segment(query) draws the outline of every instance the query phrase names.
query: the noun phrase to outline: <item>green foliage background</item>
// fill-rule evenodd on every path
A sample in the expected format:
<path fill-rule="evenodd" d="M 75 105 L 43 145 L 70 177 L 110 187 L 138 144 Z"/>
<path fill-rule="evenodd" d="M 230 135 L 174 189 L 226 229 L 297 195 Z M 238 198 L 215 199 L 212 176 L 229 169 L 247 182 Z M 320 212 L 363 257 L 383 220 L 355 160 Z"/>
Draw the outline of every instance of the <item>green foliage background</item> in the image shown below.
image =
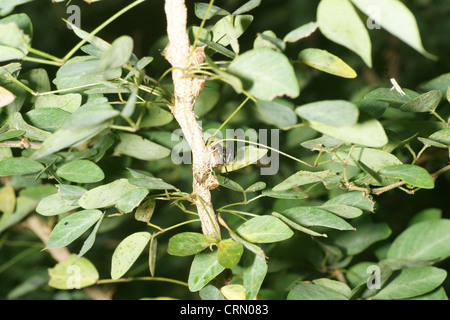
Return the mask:
<path fill-rule="evenodd" d="M 347 49 L 328 40 L 319 32 L 288 47 L 285 53 L 289 57 L 296 57 L 301 50 L 307 48 L 321 48 L 333 53 L 350 65 L 358 74 L 357 79 L 344 79 L 300 65 L 296 67 L 301 75 L 301 95 L 294 101 L 296 106 L 323 100 L 356 100 L 377 87 L 391 88 L 386 75 L 394 76 L 403 88 L 415 90 L 423 83 L 448 72 L 450 68 L 450 36 L 450 6 L 447 1 L 411 0 L 404 2 L 415 15 L 425 49 L 441 58 L 437 61 L 429 60 L 383 30 L 371 30 L 373 69 L 368 69 L 361 58 Z M 0 299 L 85 299 L 89 297 L 82 291 L 59 291 L 48 286 L 48 269 L 54 267 L 55 261 L 43 251 L 43 245 L 33 233 L 17 224 L 0 236 Z M 435 189 L 421 189 L 412 196 L 396 188 L 377 197 L 375 213 L 365 213 L 359 223 L 371 218 L 374 223 L 387 223 L 391 231 L 389 238 L 377 242 L 353 258 L 350 265 L 343 264 L 344 269 L 361 261 L 378 261 L 392 241 L 409 226 L 411 219 L 418 213 L 427 209 L 442 214 L 442 218 L 449 218 L 450 177 L 447 173 L 436 180 Z M 269 270 L 263 286 L 268 298 L 285 298 L 295 281 L 315 279 L 334 275 L 333 255 L 319 246 L 313 237 L 297 232 L 293 237 L 280 243 L 263 246 L 269 258 Z M 161 57 L 161 37 L 165 35 L 165 19 L 162 1 L 146 1 L 137 8 L 124 15 L 97 35 L 110 43 L 122 35 L 130 35 L 134 40 L 136 57 L 153 56 L 155 60 L 147 67 L 147 74 L 158 78 L 170 65 Z M 263 0 L 260 6 L 250 12 L 255 20 L 239 40 L 242 53 L 252 48 L 256 33 L 271 29 L 281 38 L 291 30 L 315 19 L 318 1 L 277 0 Z M 34 26 L 33 47 L 61 58 L 79 41 L 61 19 L 67 17 L 65 3 L 52 4 L 42 1 L 34 1 L 16 8 L 16 12 L 23 12 L 29 15 Z M 173 166 L 169 159 L 146 162 L 123 156 L 113 156 L 111 150 L 98 164 L 104 172 L 108 182 L 128 175 L 127 167 L 145 170 L 182 190 L 190 190 L 192 178 L 189 166 Z M 145 225 L 136 221 L 132 213 L 116 219 L 104 219 L 93 247 L 85 256 L 96 266 L 102 280 L 110 277 L 111 257 L 119 242 L 131 233 L 148 230 Z M 170 283 L 151 281 L 133 281 L 135 282 L 101 285 L 115 290 L 114 299 L 134 299 L 165 296 L 186 299 L 198 299 L 198 293 L 192 293 L 185 287 Z M 156 276 L 186 281 L 193 256 L 178 257 L 167 254 L 168 241 L 174 235 L 183 231 L 199 232 L 199 224 L 179 228 L 163 234 L 158 240 Z M 313 205 L 345 192 L 335 189 L 328 191 L 320 184 L 311 190 L 312 200 L 279 200 L 272 198 L 262 198 L 244 207 L 246 211 L 256 214 L 267 214 L 300 205 Z M 258 168 L 250 167 L 228 174 L 229 178 L 246 187 L 257 181 L 264 181 L 269 186 L 274 186 L 304 167 L 280 156 L 280 173 L 276 176 L 259 176 Z M 82 30 L 92 30 L 112 15 L 124 7 L 124 1 L 108 0 L 88 5 L 81 1 L 71 1 L 82 8 Z M 303 159 L 314 159 L 311 152 L 299 146 L 301 142 L 318 137 L 317 132 L 309 128 L 300 128 L 280 132 L 280 150 Z M 223 86 L 218 103 L 202 120 L 206 126 L 220 124 L 242 100 L 229 87 Z M 160 200 L 152 219 L 154 225 L 169 226 L 185 221 L 190 216 Z M 229 124 L 234 127 L 273 128 L 255 115 L 256 111 L 254 104 L 243 108 Z M 448 163 L 448 153 L 430 150 L 423 165 L 431 174 Z M 217 207 L 241 200 L 242 195 L 222 187 L 213 193 L 213 203 Z M 141 256 L 126 275 L 131 277 L 148 276 L 148 258 L 146 254 Z M 214 4 L 232 11 L 239 6 L 240 0 L 216 1 Z M 188 0 L 189 22 L 198 25 L 200 20 L 194 16 L 194 2 Z M 87 234 L 68 246 L 71 252 L 78 252 Z M 444 120 L 450 116 L 450 110 L 448 102 L 439 109 Z M 450 266 L 448 259 L 438 263 L 437 267 L 449 271 Z M 57 67 L 45 67 L 51 80 L 55 77 Z M 22 73 L 38 66 L 29 62 L 24 62 Z M 416 119 L 429 120 L 430 114 L 415 114 Z M 421 146 L 417 140 L 410 146 L 415 150 L 420 150 Z M 399 152 L 403 159 L 408 159 L 408 152 L 403 149 Z M 174 130 L 178 127 L 173 120 L 166 130 Z M 442 286 L 449 293 L 450 285 L 448 278 Z M 228 224 L 238 223 L 229 215 Z"/>

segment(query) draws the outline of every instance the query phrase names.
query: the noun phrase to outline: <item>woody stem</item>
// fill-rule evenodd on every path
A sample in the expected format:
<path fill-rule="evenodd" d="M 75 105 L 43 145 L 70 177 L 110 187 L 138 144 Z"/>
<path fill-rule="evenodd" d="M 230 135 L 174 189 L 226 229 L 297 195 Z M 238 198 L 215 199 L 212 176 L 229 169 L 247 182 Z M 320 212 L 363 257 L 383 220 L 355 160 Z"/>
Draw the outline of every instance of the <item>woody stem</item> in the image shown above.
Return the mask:
<path fill-rule="evenodd" d="M 187 18 L 187 10 L 184 0 L 165 0 L 165 10 L 167 21 L 167 32 L 170 45 L 166 48 L 165 53 L 166 58 L 172 66 L 172 76 L 174 87 L 174 101 L 173 106 L 169 106 L 176 120 L 180 126 L 192 152 L 193 192 L 198 200 L 196 202 L 197 210 L 202 226 L 202 230 L 204 234 L 215 238 L 220 239 L 220 230 L 211 200 L 211 196 L 210 189 L 212 181 L 216 179 L 211 172 L 210 155 L 209 149 L 206 147 L 201 128 L 197 122 L 197 118 L 194 112 L 194 105 L 202 86 L 203 82 L 198 78 L 186 76 L 188 68 L 192 66 L 191 51 L 188 35 L 186 30 Z"/>

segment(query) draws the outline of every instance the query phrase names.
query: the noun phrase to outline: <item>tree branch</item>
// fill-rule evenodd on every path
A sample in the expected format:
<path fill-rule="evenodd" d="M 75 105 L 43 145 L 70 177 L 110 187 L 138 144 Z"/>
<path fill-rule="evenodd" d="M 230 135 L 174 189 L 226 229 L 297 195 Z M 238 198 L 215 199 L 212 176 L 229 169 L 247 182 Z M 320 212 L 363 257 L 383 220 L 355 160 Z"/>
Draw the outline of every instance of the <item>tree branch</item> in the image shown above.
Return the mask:
<path fill-rule="evenodd" d="M 218 185 L 217 179 L 212 172 L 212 167 L 210 162 L 211 156 L 211 150 L 206 147 L 201 128 L 197 122 L 197 118 L 194 112 L 194 104 L 202 88 L 204 80 L 193 77 L 187 77 L 186 75 L 190 67 L 194 66 L 200 62 L 196 56 L 192 54 L 192 48 L 189 43 L 189 40 L 186 28 L 187 22 L 187 10 L 184 0 L 165 0 L 165 10 L 167 21 L 167 31 L 169 43 L 164 52 L 165 57 L 173 67 L 172 76 L 174 87 L 174 98 L 173 105 L 169 107 L 180 126 L 187 141 L 192 151 L 193 191 L 195 197 L 197 209 L 202 226 L 203 234 L 220 239 L 220 230 L 211 200 L 210 189 Z"/>

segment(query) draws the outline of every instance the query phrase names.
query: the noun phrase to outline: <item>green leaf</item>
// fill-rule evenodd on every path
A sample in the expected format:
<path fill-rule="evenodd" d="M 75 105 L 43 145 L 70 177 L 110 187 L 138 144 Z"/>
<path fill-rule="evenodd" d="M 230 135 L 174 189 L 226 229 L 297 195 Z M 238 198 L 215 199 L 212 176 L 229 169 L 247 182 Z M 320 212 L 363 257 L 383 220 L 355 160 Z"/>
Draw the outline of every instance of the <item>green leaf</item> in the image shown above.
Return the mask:
<path fill-rule="evenodd" d="M 0 24 L 0 61 L 5 61 L 19 59 L 23 59 L 28 53 L 28 47 L 30 43 L 30 39 L 29 36 L 24 34 L 23 30 L 21 30 L 15 22 L 9 22 L 11 23 Z"/>
<path fill-rule="evenodd" d="M 348 223 L 343 219 L 328 211 L 315 207 L 296 207 L 288 209 L 282 212 L 282 214 L 291 220 L 303 226 L 307 227 L 316 226 L 321 226 L 341 230 L 355 230 L 355 228 Z"/>
<path fill-rule="evenodd" d="M 243 5 L 237 9 L 231 14 L 234 15 L 238 15 L 249 11 L 259 6 L 261 2 L 261 0 L 249 0 Z"/>
<path fill-rule="evenodd" d="M 218 15 L 229 15 L 230 13 L 226 10 L 216 6 L 213 5 L 212 4 L 207 16 L 206 14 L 209 4 L 207 3 L 202 3 L 198 2 L 196 3 L 195 4 L 195 15 L 200 19 L 204 19 L 206 15 L 206 18 L 206 19 L 210 19 L 215 16 Z"/>
<path fill-rule="evenodd" d="M 24 158 L 8 158 L 0 161 L 0 176 L 5 177 L 3 176 L 23 175 L 35 173 L 42 171 L 44 167 L 41 163 L 31 160 Z"/>
<path fill-rule="evenodd" d="M 269 123 L 273 124 L 282 129 L 286 129 L 293 126 L 297 123 L 297 118 L 295 113 L 293 110 L 293 104 L 285 100 L 281 99 L 276 99 L 272 101 L 267 101 L 257 100 L 256 104 L 264 119 Z"/>
<path fill-rule="evenodd" d="M 217 176 L 220 185 L 231 190 L 239 192 L 244 192 L 244 191 L 243 187 L 238 184 L 234 181 L 228 178 L 229 177 Z"/>
<path fill-rule="evenodd" d="M 277 97 L 285 95 L 294 98 L 298 96 L 300 91 L 298 83 L 292 66 L 286 56 L 279 52 L 263 48 L 261 49 L 254 49 L 246 52 L 240 55 L 229 64 L 228 71 L 237 76 L 243 81 L 245 90 L 257 98 L 263 100 L 272 100 Z"/>
<path fill-rule="evenodd" d="M 327 237 L 326 233 L 325 235 L 307 228 L 289 219 L 285 216 L 276 212 L 272 212 L 272 215 L 276 217 L 289 226 L 293 229 L 294 229 L 312 236 L 325 237 Z"/>
<path fill-rule="evenodd" d="M 64 124 L 64 128 L 69 129 L 77 129 L 85 127 L 93 126 L 108 120 L 120 114 L 118 110 L 113 109 L 109 104 L 103 102 L 103 100 L 95 100 L 91 102 L 88 102 L 75 111 L 71 115 Z"/>
<path fill-rule="evenodd" d="M 80 198 L 78 202 L 80 206 L 86 209 L 93 209 L 107 207 L 115 205 L 119 200 L 123 196 L 128 192 L 133 189 L 137 189 L 137 187 L 129 183 L 127 179 L 119 179 L 104 185 L 102 185 L 92 189 L 87 192 Z"/>
<path fill-rule="evenodd" d="M 404 300 L 425 300 L 429 301 L 444 300 L 449 300 L 449 299 L 444 288 L 441 286 L 436 289 L 423 295 L 417 296 L 410 298 Z"/>
<path fill-rule="evenodd" d="M 392 154 L 378 149 L 356 147 L 351 149 L 351 153 L 348 157 L 349 150 L 336 152 L 334 158 L 338 157 L 342 160 L 346 159 L 347 163 L 348 164 L 356 166 L 361 163 L 373 170 L 378 171 L 383 168 L 392 165 L 398 165 L 403 163 L 396 157 Z"/>
<path fill-rule="evenodd" d="M 400 106 L 400 110 L 410 112 L 434 112 L 437 107 L 442 99 L 442 93 L 438 90 L 433 90 L 419 96 L 404 104 Z"/>
<path fill-rule="evenodd" d="M 133 189 L 124 194 L 121 198 L 118 199 L 116 204 L 116 208 L 125 213 L 128 213 L 138 206 L 139 206 L 142 201 L 147 195 L 149 193 L 148 189 L 144 188 L 136 188 L 138 189 Z"/>
<path fill-rule="evenodd" d="M 293 288 L 288 292 L 287 300 L 348 300 L 348 297 L 337 291 L 329 287 L 314 283 L 304 282 L 296 283 Z"/>
<path fill-rule="evenodd" d="M 333 235 L 333 237 L 330 236 L 330 240 L 336 245 L 346 250 L 347 255 L 355 255 L 363 251 L 368 247 L 374 243 L 385 239 L 389 237 L 391 233 L 391 229 L 389 227 L 386 223 L 380 223 L 360 222 L 358 223 L 353 223 L 353 225 L 356 229 L 355 231 L 347 232 L 339 232 Z"/>
<path fill-rule="evenodd" d="M 111 47 L 110 47 L 104 51 L 100 59 L 100 64 L 104 70 L 120 67 L 129 61 L 130 58 L 133 51 L 133 39 L 128 36 L 121 36 L 112 42 Z"/>
<path fill-rule="evenodd" d="M 424 267 L 402 269 L 399 274 L 395 277 L 372 298 L 376 300 L 385 299 L 404 299 L 424 294 L 433 290 L 443 283 L 448 273 L 445 270 L 430 266 L 426 266 Z"/>
<path fill-rule="evenodd" d="M 20 112 L 13 112 L 10 116 L 8 120 L 11 128 L 13 128 L 17 130 L 21 130 L 25 131 L 25 132 L 24 136 L 30 139 L 39 141 L 43 141 L 50 137 L 51 137 L 51 133 L 37 128 L 26 123 L 23 118 Z"/>
<path fill-rule="evenodd" d="M 414 16 L 405 4 L 397 0 L 351 0 L 360 10 L 370 17 L 372 17 L 374 5 L 377 9 L 378 14 L 376 18 L 380 19 L 374 22 L 381 26 L 381 27 L 407 44 L 428 58 L 433 60 L 437 60 L 437 57 L 427 52 L 423 47 L 418 27 Z"/>
<path fill-rule="evenodd" d="M 51 132 L 55 132 L 62 126 L 65 121 L 70 115 L 70 113 L 56 108 L 37 108 L 39 109 L 34 109 L 30 111 L 25 114 L 26 119 L 34 126 L 43 130 Z"/>
<path fill-rule="evenodd" d="M 160 159 L 164 158 L 170 155 L 171 150 L 135 134 L 123 133 L 119 133 L 120 141 L 116 146 L 114 150 L 118 153 L 124 154 L 138 159 L 148 161 Z"/>
<path fill-rule="evenodd" d="M 246 189 L 245 188 L 245 192 L 254 192 L 265 189 L 266 187 L 266 183 L 261 181 L 259 181 L 251 185 Z"/>
<path fill-rule="evenodd" d="M 450 86 L 450 73 L 446 73 L 423 83 L 419 86 L 419 89 L 423 91 L 423 92 L 437 89 L 437 90 L 441 91 L 442 95 L 445 96 L 447 91 Z"/>
<path fill-rule="evenodd" d="M 438 220 L 428 220 L 411 225 L 405 230 L 394 240 L 387 253 L 387 257 L 390 258 L 410 260 L 443 260 L 450 256 L 450 220 L 446 219 L 440 219 Z"/>
<path fill-rule="evenodd" d="M 276 185 L 273 189 L 273 191 L 281 191 L 291 189 L 303 185 L 318 182 L 323 182 L 324 178 L 335 175 L 332 171 L 328 170 L 312 172 L 312 171 L 302 171 L 297 172 L 286 179 L 282 182 Z"/>
<path fill-rule="evenodd" d="M 40 148 L 34 152 L 30 158 L 33 159 L 37 159 L 41 158 L 65 148 L 79 143 L 96 135 L 108 126 L 105 124 L 99 124 L 88 127 L 84 127 L 76 129 L 68 129 L 62 128 L 58 130 L 52 135 L 45 139 Z"/>
<path fill-rule="evenodd" d="M 53 82 L 59 90 L 66 89 L 71 89 L 76 87 L 93 85 L 98 84 L 103 81 L 112 80 L 121 76 L 121 68 L 115 68 L 104 70 L 101 65 L 100 60 L 91 56 L 76 56 L 68 61 L 59 69 Z"/>
<path fill-rule="evenodd" d="M 309 22 L 308 24 L 302 25 L 291 31 L 283 38 L 283 41 L 292 43 L 307 37 L 311 35 L 318 27 L 319 26 L 317 22 Z"/>
<path fill-rule="evenodd" d="M 387 144 L 388 139 L 381 123 L 377 120 L 368 118 L 369 119 L 361 119 L 357 124 L 338 127 L 310 120 L 309 123 L 310 127 L 324 134 L 346 142 L 369 147 L 381 147 Z"/>
<path fill-rule="evenodd" d="M 262 194 L 265 196 L 273 198 L 284 199 L 303 199 L 308 198 L 308 194 L 303 192 L 301 192 L 294 190 L 285 190 L 281 191 L 269 190 L 265 189 L 267 190 L 263 190 Z"/>
<path fill-rule="evenodd" d="M 60 220 L 56 225 L 50 234 L 49 239 L 46 245 L 45 249 L 67 246 L 83 234 L 93 225 L 99 220 L 102 215 L 102 212 L 98 210 L 83 210 L 74 213 Z"/>
<path fill-rule="evenodd" d="M 438 220 L 442 218 L 442 210 L 438 208 L 427 208 L 423 210 L 422 210 L 411 218 L 409 222 L 409 225 L 413 225 L 413 224 L 429 220 Z"/>
<path fill-rule="evenodd" d="M 87 259 L 83 257 L 79 259 L 75 254 L 71 254 L 68 259 L 55 265 L 55 267 L 49 269 L 49 273 L 50 279 L 48 285 L 53 288 L 61 290 L 75 289 L 79 289 L 90 286 L 95 284 L 99 278 L 99 273 L 93 264 Z"/>
<path fill-rule="evenodd" d="M 114 251 L 112 258 L 111 271 L 111 278 L 115 280 L 121 278 L 131 267 L 145 248 L 151 238 L 151 234 L 147 232 L 137 232 L 128 236 L 120 242 Z"/>
<path fill-rule="evenodd" d="M 173 120 L 173 116 L 170 112 L 163 109 L 157 106 L 148 107 L 140 123 L 140 128 L 144 128 L 155 127 L 163 126 L 169 123 Z"/>
<path fill-rule="evenodd" d="M 156 260 L 157 250 L 157 246 L 158 242 L 155 234 L 153 234 L 150 240 L 149 251 L 149 270 L 152 277 L 154 276 L 155 272 Z"/>
<path fill-rule="evenodd" d="M 213 244 L 217 243 L 217 240 L 215 238 L 207 236 L 203 234 L 192 232 L 184 232 L 176 235 L 170 238 L 168 247 L 167 252 L 172 255 L 181 256 L 185 256 L 197 254 Z"/>
<path fill-rule="evenodd" d="M 213 251 L 205 251 L 205 252 L 196 254 L 192 263 L 189 274 L 188 281 L 189 290 L 192 292 L 195 292 L 200 290 L 225 269 L 219 262 L 217 256 L 217 250 Z"/>
<path fill-rule="evenodd" d="M 348 219 L 353 219 L 359 217 L 363 212 L 362 210 L 356 207 L 352 206 L 345 205 L 339 204 L 325 204 L 318 207 L 320 208 L 331 212 L 343 218 Z"/>
<path fill-rule="evenodd" d="M 0 134 L 0 141 L 10 140 L 15 138 L 23 136 L 26 132 L 23 130 L 11 130 L 2 134 Z"/>
<path fill-rule="evenodd" d="M 157 178 L 148 177 L 144 178 L 130 178 L 128 182 L 136 186 L 145 188 L 150 189 L 161 190 L 176 189 L 175 187 L 165 182 L 161 179 Z"/>
<path fill-rule="evenodd" d="M 245 299 L 250 300 L 256 298 L 268 270 L 268 266 L 265 258 L 260 255 L 251 253 L 247 251 L 244 255 L 243 270 L 243 285 L 245 289 Z"/>
<path fill-rule="evenodd" d="M 379 171 L 379 173 L 386 176 L 400 179 L 404 181 L 408 184 L 418 187 L 428 189 L 434 189 L 434 181 L 431 175 L 423 168 L 419 166 L 410 164 L 400 164 L 386 167 Z"/>
<path fill-rule="evenodd" d="M 102 214 L 102 215 L 95 225 L 92 231 L 88 237 L 83 244 L 82 248 L 81 249 L 77 256 L 78 259 L 91 249 L 95 241 L 96 235 L 101 224 L 103 220 L 104 214 Z"/>
<path fill-rule="evenodd" d="M 321 0 L 318 6 L 317 13 L 317 19 L 321 33 L 330 40 L 350 49 L 359 55 L 364 61 L 368 67 L 372 67 L 371 50 L 371 42 L 366 27 L 360 19 L 355 9 L 352 5 L 349 0 Z"/>
<path fill-rule="evenodd" d="M 254 42 L 254 48 L 265 48 L 272 49 L 278 51 L 284 52 L 286 48 L 286 44 L 281 39 L 277 38 L 276 34 L 271 30 L 267 30 L 261 33 L 257 33 L 257 37 Z"/>
<path fill-rule="evenodd" d="M 237 232 L 241 237 L 248 241 L 255 243 L 267 243 L 276 242 L 288 239 L 293 235 L 293 231 L 281 221 L 277 217 L 266 215 L 262 216 L 255 217 L 245 222 L 237 228 Z"/>
<path fill-rule="evenodd" d="M 64 199 L 60 194 L 56 193 L 45 197 L 40 201 L 36 209 L 36 212 L 42 215 L 47 216 L 52 216 L 57 215 L 71 211 L 79 207 L 78 205 L 74 205 L 74 199 Z"/>
<path fill-rule="evenodd" d="M 83 183 L 92 183 L 97 182 L 102 180 L 106 177 L 103 172 L 99 166 L 92 162 L 88 160 L 77 160 L 65 164 L 57 169 L 56 174 L 65 179 L 72 182 Z"/>
<path fill-rule="evenodd" d="M 430 135 L 428 138 L 430 140 L 444 146 L 445 147 L 450 146 L 450 128 L 445 128 L 447 129 L 440 130 Z"/>
<path fill-rule="evenodd" d="M 70 94 L 58 95 L 50 94 L 46 95 L 38 96 L 35 102 L 35 109 L 44 108 L 58 108 L 67 112 L 72 113 L 78 109 L 81 105 L 82 101 L 82 95 L 75 93 L 68 93 Z"/>
<path fill-rule="evenodd" d="M 218 247 L 218 260 L 221 265 L 227 268 L 232 268 L 238 264 L 240 260 L 243 253 L 243 247 L 242 243 L 235 241 L 232 239 L 221 240 L 217 245 Z"/>
<path fill-rule="evenodd" d="M 357 122 L 359 114 L 359 109 L 355 104 L 342 100 L 329 100 L 327 101 L 322 101 L 310 103 L 296 108 L 295 111 L 299 116 L 309 121 L 313 121 L 337 127 L 353 125 Z"/>
<path fill-rule="evenodd" d="M 345 205 L 355 207 L 360 209 L 366 211 L 374 212 L 374 207 L 375 203 L 370 196 L 365 195 L 359 191 L 350 191 L 336 196 L 329 200 L 322 205 Z"/>
<path fill-rule="evenodd" d="M 199 294 L 202 300 L 224 300 L 224 298 L 219 289 L 218 290 L 215 286 L 211 285 L 208 284 L 200 290 Z"/>
<path fill-rule="evenodd" d="M 6 214 L 11 213 L 13 213 L 16 205 L 16 197 L 15 192 L 13 187 L 9 185 L 0 188 L 0 212 L 2 212 Z"/>
<path fill-rule="evenodd" d="M 156 204 L 154 198 L 151 198 L 147 200 L 140 204 L 135 213 L 135 218 L 137 221 L 141 221 L 147 223 L 150 221 L 155 209 Z"/>
<path fill-rule="evenodd" d="M 389 103 L 393 107 L 398 107 L 409 102 L 414 99 L 420 96 L 420 94 L 416 92 L 406 89 L 404 89 L 405 95 L 401 95 L 400 93 L 395 90 L 387 89 L 389 88 L 379 88 L 370 92 L 364 96 L 364 100 L 375 100 Z"/>
<path fill-rule="evenodd" d="M 325 50 L 318 49 L 312 48 L 302 50 L 299 54 L 299 60 L 307 65 L 311 67 L 322 71 L 328 73 L 345 78 L 356 78 L 357 74 L 351 67 L 338 57 L 332 54 Z"/>
<path fill-rule="evenodd" d="M 239 284 L 229 284 L 222 287 L 221 286 L 220 293 L 228 300 L 245 300 L 245 289 L 243 285 Z"/>
<path fill-rule="evenodd" d="M 249 26 L 253 20 L 253 16 L 249 15 L 241 15 L 231 16 L 229 15 L 224 17 L 220 20 L 211 28 L 212 37 L 211 41 L 217 43 L 225 47 L 230 44 L 230 37 L 227 35 L 231 25 L 232 27 L 235 40 L 240 37 Z"/>

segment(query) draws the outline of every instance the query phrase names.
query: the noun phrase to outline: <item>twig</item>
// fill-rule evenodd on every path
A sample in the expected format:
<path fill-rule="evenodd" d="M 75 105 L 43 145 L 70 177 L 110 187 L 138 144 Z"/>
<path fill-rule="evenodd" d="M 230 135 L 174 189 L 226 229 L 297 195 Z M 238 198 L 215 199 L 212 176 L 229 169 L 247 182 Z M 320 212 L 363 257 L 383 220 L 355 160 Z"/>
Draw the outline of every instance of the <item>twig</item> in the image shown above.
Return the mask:
<path fill-rule="evenodd" d="M 4 141 L 0 142 L 0 147 L 18 148 L 23 149 L 39 149 L 41 145 L 42 144 L 35 142 L 31 142 L 26 139 L 21 139 L 23 140 L 11 141 Z"/>

